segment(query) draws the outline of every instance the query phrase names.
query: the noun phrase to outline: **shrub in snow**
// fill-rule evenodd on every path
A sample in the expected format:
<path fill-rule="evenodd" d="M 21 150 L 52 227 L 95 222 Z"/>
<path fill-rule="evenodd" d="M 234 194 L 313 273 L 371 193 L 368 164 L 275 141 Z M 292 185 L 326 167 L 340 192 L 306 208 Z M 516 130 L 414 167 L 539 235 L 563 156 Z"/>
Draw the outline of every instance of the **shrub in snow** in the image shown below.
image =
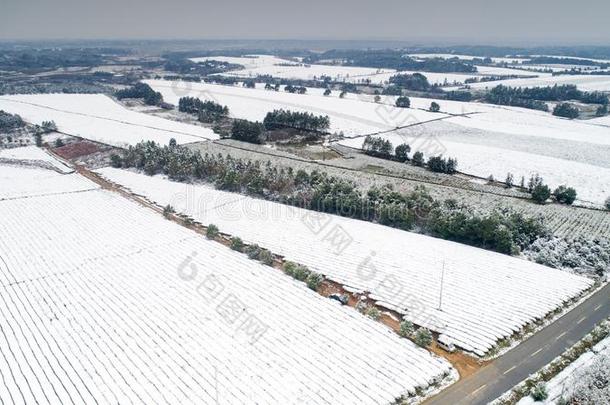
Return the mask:
<path fill-rule="evenodd" d="M 163 213 L 164 217 L 168 218 L 171 214 L 175 212 L 174 208 L 170 205 L 166 205 L 163 210 Z"/>
<path fill-rule="evenodd" d="M 294 275 L 297 269 L 298 265 L 295 263 L 290 261 L 286 261 L 283 266 L 283 269 L 286 274 L 292 277 L 294 277 Z"/>
<path fill-rule="evenodd" d="M 114 153 L 110 155 L 110 158 L 111 166 L 115 168 L 121 168 L 122 166 L 122 160 L 120 156 Z"/>
<path fill-rule="evenodd" d="M 232 250 L 241 251 L 243 248 L 243 241 L 238 237 L 232 237 L 231 240 L 230 246 Z"/>
<path fill-rule="evenodd" d="M 246 248 L 246 252 L 247 256 L 251 259 L 257 259 L 261 250 L 261 248 L 256 244 L 252 244 L 254 245 L 251 245 Z"/>
<path fill-rule="evenodd" d="M 569 397 L 569 404 L 588 405 L 606 404 L 610 403 L 610 355 L 599 353 L 590 365 L 579 369 L 573 376 L 572 394 Z"/>
<path fill-rule="evenodd" d="M 311 272 L 307 278 L 306 281 L 308 287 L 314 291 L 316 291 L 323 280 L 324 278 L 321 274 L 313 272 Z"/>
<path fill-rule="evenodd" d="M 404 96 L 397 98 L 395 103 L 396 107 L 405 108 L 409 108 L 410 106 L 410 100 L 408 97 Z"/>
<path fill-rule="evenodd" d="M 551 195 L 551 191 L 549 187 L 547 185 L 541 184 L 537 184 L 532 190 L 532 199 L 536 202 L 540 204 L 544 204 L 548 199 Z"/>
<path fill-rule="evenodd" d="M 543 401 L 547 399 L 548 398 L 548 394 L 546 386 L 544 383 L 538 383 L 533 387 L 530 395 L 534 400 L 535 401 Z"/>
<path fill-rule="evenodd" d="M 427 347 L 432 341 L 432 335 L 430 331 L 428 329 L 424 328 L 419 328 L 415 334 L 414 340 L 416 344 L 422 347 Z"/>
<path fill-rule="evenodd" d="M 217 237 L 219 232 L 219 230 L 217 226 L 213 224 L 211 224 L 207 227 L 206 232 L 206 237 L 209 239 L 213 239 Z"/>
<path fill-rule="evenodd" d="M 561 185 L 555 189 L 554 194 L 553 192 L 555 198 L 557 202 L 566 204 L 571 205 L 576 199 L 577 194 L 575 189 L 571 187 L 566 187 L 565 185 Z"/>
<path fill-rule="evenodd" d="M 414 328 L 413 323 L 407 320 L 403 320 L 400 324 L 399 335 L 402 337 L 408 337 L 412 335 L 414 331 Z"/>
<path fill-rule="evenodd" d="M 368 309 L 368 306 L 365 299 L 360 299 L 359 300 L 356 305 L 356 309 L 360 312 L 365 314 Z"/>
<path fill-rule="evenodd" d="M 379 319 L 381 314 L 379 310 L 375 307 L 371 307 L 366 311 L 366 315 L 371 318 L 375 320 L 377 320 Z"/>
<path fill-rule="evenodd" d="M 608 210 L 610 210 L 610 197 L 608 197 L 605 201 L 605 208 Z"/>
<path fill-rule="evenodd" d="M 294 273 L 294 278 L 300 281 L 304 281 L 308 278 L 311 273 L 311 272 L 308 268 L 304 266 L 298 265 Z"/>
<path fill-rule="evenodd" d="M 259 261 L 266 265 L 272 265 L 274 260 L 272 253 L 269 250 L 265 249 L 261 249 L 258 256 Z"/>
<path fill-rule="evenodd" d="M 569 103 L 562 103 L 557 105 L 556 105 L 553 111 L 553 115 L 567 118 L 574 119 L 579 117 L 580 113 L 579 109 L 575 106 Z"/>
<path fill-rule="evenodd" d="M 555 268 L 565 268 L 572 269 L 581 274 L 587 274 L 595 276 L 602 276 L 610 271 L 610 242 L 606 240 L 590 239 L 586 239 L 582 236 L 574 239 L 562 239 L 554 237 L 546 237 L 540 238 L 533 242 L 524 254 L 534 261 L 540 264 Z"/>

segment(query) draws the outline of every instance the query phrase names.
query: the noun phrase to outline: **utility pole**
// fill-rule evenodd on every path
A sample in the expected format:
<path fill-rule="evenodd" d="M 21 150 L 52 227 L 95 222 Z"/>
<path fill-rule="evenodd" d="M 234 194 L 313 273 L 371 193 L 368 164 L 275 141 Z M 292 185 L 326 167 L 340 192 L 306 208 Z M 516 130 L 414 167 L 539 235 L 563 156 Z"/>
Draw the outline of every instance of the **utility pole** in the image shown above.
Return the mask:
<path fill-rule="evenodd" d="M 443 287 L 444 283 L 445 265 L 445 261 L 443 260 L 442 270 L 441 279 L 440 291 L 439 298 L 439 303 L 438 310 L 441 311 L 442 311 L 442 307 Z"/>

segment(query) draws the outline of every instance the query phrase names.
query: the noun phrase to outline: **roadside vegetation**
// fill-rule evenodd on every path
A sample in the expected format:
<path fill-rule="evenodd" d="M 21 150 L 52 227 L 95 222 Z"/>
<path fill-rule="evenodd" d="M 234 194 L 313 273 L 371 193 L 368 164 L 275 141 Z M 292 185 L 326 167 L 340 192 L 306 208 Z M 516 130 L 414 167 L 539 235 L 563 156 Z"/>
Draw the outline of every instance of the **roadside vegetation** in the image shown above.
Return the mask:
<path fill-rule="evenodd" d="M 606 320 L 600 324 L 591 332 L 542 369 L 529 377 L 502 397 L 492 403 L 496 405 L 516 405 L 522 398 L 530 396 L 536 403 L 548 399 L 548 390 L 547 383 L 573 363 L 578 361 L 579 357 L 588 352 L 598 343 L 610 336 L 610 322 Z M 610 394 L 610 358 L 606 355 L 601 353 L 596 355 L 592 362 L 574 370 L 570 377 L 574 384 L 562 395 L 557 400 L 556 404 L 571 405 L 596 405 L 604 403 Z"/>

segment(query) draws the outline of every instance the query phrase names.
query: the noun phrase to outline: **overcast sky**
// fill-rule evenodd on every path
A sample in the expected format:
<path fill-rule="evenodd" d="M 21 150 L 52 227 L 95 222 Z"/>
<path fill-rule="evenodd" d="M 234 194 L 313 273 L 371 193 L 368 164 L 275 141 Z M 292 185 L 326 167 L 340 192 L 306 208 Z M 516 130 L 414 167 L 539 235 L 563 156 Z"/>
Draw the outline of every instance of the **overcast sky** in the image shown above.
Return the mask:
<path fill-rule="evenodd" d="M 483 44 L 585 44 L 589 43 L 610 45 L 610 0 L 592 0 L 584 2 L 561 0 L 429 0 L 425 1 L 395 0 L 229 0 L 206 1 L 202 0 L 0 0 L 0 39 L 104 39 L 108 38 L 195 39 L 387 39 L 411 41 L 431 40 Z"/>

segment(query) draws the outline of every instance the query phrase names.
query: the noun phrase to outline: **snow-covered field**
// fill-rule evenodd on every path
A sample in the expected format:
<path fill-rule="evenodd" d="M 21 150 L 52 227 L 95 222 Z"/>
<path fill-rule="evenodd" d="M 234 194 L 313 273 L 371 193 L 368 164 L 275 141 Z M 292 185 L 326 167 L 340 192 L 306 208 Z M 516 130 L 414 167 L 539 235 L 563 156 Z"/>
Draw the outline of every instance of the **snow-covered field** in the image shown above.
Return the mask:
<path fill-rule="evenodd" d="M 319 92 L 304 95 L 255 89 L 250 89 L 239 86 L 228 86 L 187 82 L 174 82 L 158 80 L 145 80 L 154 90 L 162 93 L 165 100 L 176 105 L 181 97 L 188 96 L 215 101 L 228 107 L 230 115 L 237 118 L 262 121 L 267 113 L 277 109 L 289 109 L 295 111 L 305 111 L 317 114 L 329 115 L 331 123 L 330 132 L 342 132 L 346 135 L 351 135 L 376 132 L 395 128 L 407 124 L 435 119 L 443 115 L 417 110 L 408 110 L 356 100 L 341 99 L 337 97 L 325 97 Z"/>
<path fill-rule="evenodd" d="M 518 183 L 523 176 L 526 180 L 535 173 L 540 174 L 546 183 L 553 188 L 563 184 L 575 187 L 581 202 L 600 206 L 610 194 L 610 161 L 606 158 L 610 152 L 610 128 L 588 122 L 560 119 L 544 112 L 471 103 L 440 101 L 441 111 L 456 112 L 461 108 L 465 112 L 479 112 L 465 117 L 453 117 L 385 134 L 382 136 L 394 144 L 409 143 L 413 150 L 421 150 L 425 156 L 441 153 L 458 159 L 460 171 L 485 178 L 491 175 L 498 180 L 504 180 L 510 171 Z M 342 140 L 341 144 L 358 148 L 362 147 L 362 138 Z M 412 99 L 413 106 L 424 108 L 429 105 L 430 99 Z M 602 125 L 604 121 L 595 121 Z"/>
<path fill-rule="evenodd" d="M 204 62 L 212 60 L 232 64 L 238 64 L 244 66 L 245 69 L 255 69 L 259 67 L 273 66 L 279 64 L 296 64 L 295 62 L 270 55 L 245 55 L 247 56 L 239 57 L 216 56 L 204 57 L 190 58 L 191 61 L 197 63 Z"/>
<path fill-rule="evenodd" d="M 446 59 L 457 58 L 463 60 L 473 60 L 477 58 L 484 59 L 484 57 L 480 57 L 469 55 L 457 54 L 429 53 L 424 54 L 409 54 L 409 56 L 422 59 L 431 58 L 441 58 Z M 520 62 L 529 60 L 530 59 L 518 57 L 517 58 L 505 57 L 491 57 L 491 60 L 495 63 L 511 63 L 515 62 L 520 63 Z"/>
<path fill-rule="evenodd" d="M 529 71 L 525 69 L 513 68 L 498 67 L 486 66 L 477 66 L 478 73 L 484 76 L 520 76 L 533 77 L 531 76 L 547 77 L 552 75 L 549 73 L 544 73 Z M 492 81 L 487 83 L 493 83 Z"/>
<path fill-rule="evenodd" d="M 342 403 L 373 404 L 388 403 L 452 370 L 450 364 L 401 338 L 383 325 L 319 295 L 275 269 L 266 267 L 184 228 L 116 194 L 100 189 L 77 193 L 66 193 L 0 201 L 0 281 L 3 291 L 0 295 L 0 376 L 0 397 L 4 403 L 76 403 L 319 404 Z M 19 169 L 12 182 L 36 182 L 29 169 Z"/>
<path fill-rule="evenodd" d="M 27 164 L 36 164 L 47 165 L 62 173 L 69 173 L 73 171 L 71 167 L 55 158 L 41 148 L 34 146 L 29 146 L 25 147 L 8 149 L 0 149 L 0 160 L 20 162 Z"/>
<path fill-rule="evenodd" d="M 468 85 L 473 89 L 490 89 L 500 84 L 515 87 L 538 87 L 569 84 L 576 85 L 580 90 L 587 91 L 610 91 L 610 75 L 567 75 L 551 76 L 542 74 L 539 78 L 522 78 L 480 83 L 475 83 Z M 454 89 L 460 88 L 456 86 Z M 450 91 L 452 88 L 448 88 Z"/>
<path fill-rule="evenodd" d="M 530 76 L 549 75 L 514 69 L 478 66 L 479 73 L 442 73 L 407 71 L 398 72 L 393 69 L 381 69 L 362 67 L 326 65 L 313 64 L 305 65 L 268 55 L 254 55 L 245 57 L 215 57 L 191 58 L 192 61 L 197 62 L 212 60 L 243 65 L 244 69 L 223 73 L 221 75 L 245 78 L 255 78 L 259 76 L 269 75 L 278 78 L 309 80 L 320 79 L 324 76 L 330 77 L 334 80 L 355 83 L 369 81 L 374 84 L 380 84 L 387 83 L 390 77 L 397 74 L 407 74 L 420 73 L 426 76 L 431 84 L 448 85 L 454 85 L 463 84 L 466 79 L 482 76 L 497 75 L 513 75 Z"/>
<path fill-rule="evenodd" d="M 34 196 L 53 195 L 86 191 L 99 188 L 96 184 L 75 173 L 71 169 L 42 150 L 35 147 L 26 147 L 0 151 L 0 201 L 16 199 Z"/>
<path fill-rule="evenodd" d="M 610 363 L 610 337 L 606 337 L 591 349 L 583 354 L 575 361 L 550 380 L 546 385 L 548 393 L 548 399 L 541 401 L 536 401 L 530 396 L 524 398 L 519 401 L 517 405 L 532 405 L 539 404 L 544 405 L 559 404 L 562 397 L 565 400 L 569 398 L 575 388 L 585 381 L 589 373 L 594 372 L 594 368 L 599 367 L 607 367 Z M 603 404 L 610 400 L 610 390 L 606 389 L 606 395 L 602 398 L 592 396 L 587 404 Z M 608 375 L 609 370 L 599 370 L 596 374 L 604 373 Z"/>
<path fill-rule="evenodd" d="M 150 140 L 166 145 L 172 137 L 180 144 L 195 142 L 207 139 L 218 139 L 211 129 L 177 122 L 129 110 L 117 103 L 107 96 L 96 94 L 39 94 L 37 95 L 22 95 L 0 96 L 0 109 L 14 114 L 18 114 L 25 120 L 32 123 L 39 124 L 43 121 L 53 120 L 57 125 L 59 131 L 99 142 L 121 147 L 127 145 L 132 145 L 144 140 Z"/>
<path fill-rule="evenodd" d="M 381 105 L 374 103 L 372 95 L 348 94 L 345 99 L 340 99 L 337 91 L 325 98 L 322 89 L 308 89 L 308 94 L 302 95 L 231 86 L 184 82 L 152 81 L 146 82 L 171 103 L 177 103 L 179 98 L 187 95 L 215 101 L 228 106 L 233 117 L 262 121 L 267 112 L 281 108 L 330 115 L 332 132 L 353 136 L 379 132 L 414 124 L 413 127 L 382 135 L 394 144 L 409 143 L 414 150 L 422 150 L 426 157 L 440 153 L 457 158 L 462 172 L 486 178 L 491 175 L 497 180 L 504 180 L 510 171 L 517 182 L 538 172 L 552 188 L 565 184 L 576 188 L 582 203 L 601 205 L 610 194 L 610 161 L 606 158 L 610 152 L 610 130 L 601 119 L 588 121 L 562 119 L 545 112 L 513 107 L 418 98 L 411 98 L 412 109 L 393 108 L 395 97 L 383 96 Z M 358 148 L 362 146 L 363 138 L 342 140 L 341 144 Z M 441 114 L 425 111 L 433 100 L 441 104 Z M 471 114 L 465 117 L 447 114 Z"/>
<path fill-rule="evenodd" d="M 269 55 L 250 55 L 243 57 L 225 57 L 221 56 L 213 57 L 193 58 L 189 59 L 194 62 L 200 62 L 210 60 L 215 60 L 223 62 L 243 65 L 244 69 L 223 73 L 223 75 L 241 77 L 253 78 L 263 75 L 270 75 L 277 78 L 298 79 L 307 80 L 320 79 L 324 76 L 328 76 L 337 81 L 359 82 L 365 79 L 369 79 L 374 82 L 377 82 L 376 76 L 381 73 L 395 73 L 395 70 L 389 69 L 380 69 L 361 67 L 322 65 L 315 64 L 307 65 Z"/>
<path fill-rule="evenodd" d="M 309 211 L 217 190 L 205 185 L 194 186 L 118 169 L 106 168 L 98 171 L 105 177 L 164 206 L 168 204 L 205 224 L 215 223 L 221 231 L 242 238 L 245 242 L 255 243 L 311 268 L 350 288 L 371 293 L 371 297 L 388 307 L 404 313 L 406 318 L 444 334 L 466 350 L 482 355 L 494 345 L 496 341 L 519 330 L 528 322 L 543 316 L 591 285 L 591 280 L 507 256 L 459 244 L 356 220 Z M 445 270 L 442 300 L 439 304 L 443 266 Z"/>

